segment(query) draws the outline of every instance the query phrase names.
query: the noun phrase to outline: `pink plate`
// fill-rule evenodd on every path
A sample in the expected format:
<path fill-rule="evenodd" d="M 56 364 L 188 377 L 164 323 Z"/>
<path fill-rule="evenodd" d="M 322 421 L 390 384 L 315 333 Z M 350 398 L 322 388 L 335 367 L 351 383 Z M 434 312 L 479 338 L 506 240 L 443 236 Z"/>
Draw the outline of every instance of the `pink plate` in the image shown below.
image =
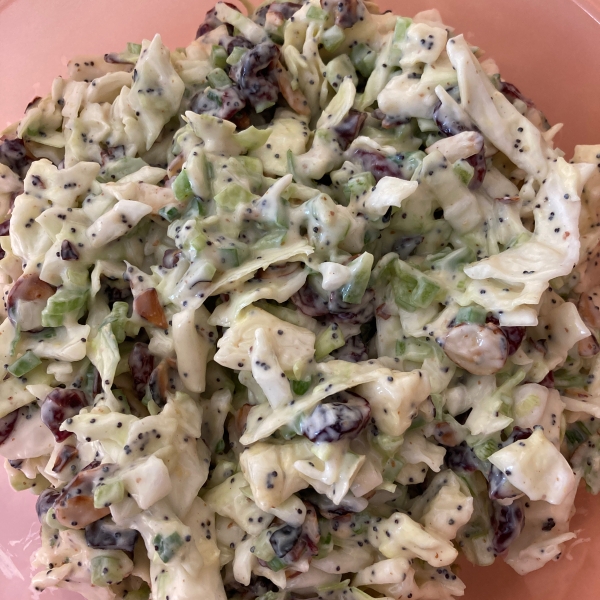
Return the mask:
<path fill-rule="evenodd" d="M 382 6 L 408 16 L 420 10 L 437 7 L 447 22 L 466 34 L 471 42 L 484 48 L 488 56 L 496 58 L 505 79 L 513 83 L 542 108 L 551 123 L 564 122 L 565 129 L 557 139 L 558 145 L 570 154 L 575 143 L 600 144 L 600 0 L 381 0 Z M 47 94 L 52 78 L 64 72 L 68 58 L 77 54 L 95 54 L 121 50 L 127 41 L 139 41 L 160 32 L 165 43 L 172 48 L 185 45 L 193 38 L 197 26 L 214 2 L 203 0 L 51 0 L 0 0 L 0 127 L 20 118 L 26 105 L 34 96 Z M 572 526 L 579 539 L 569 543 L 562 559 L 524 577 L 519 577 L 501 561 L 488 568 L 462 567 L 460 575 L 468 586 L 465 598 L 472 600 L 597 600 L 600 596 L 600 571 L 597 558 L 600 554 L 600 501 L 581 490 Z M 37 545 L 37 521 L 35 517 L 35 497 L 25 492 L 18 495 L 10 490 L 4 474 L 0 474 L 0 600 L 26 600 L 40 595 L 29 591 L 29 557 Z M 42 596 L 66 600 L 80 597 L 66 592 L 45 592 Z"/>

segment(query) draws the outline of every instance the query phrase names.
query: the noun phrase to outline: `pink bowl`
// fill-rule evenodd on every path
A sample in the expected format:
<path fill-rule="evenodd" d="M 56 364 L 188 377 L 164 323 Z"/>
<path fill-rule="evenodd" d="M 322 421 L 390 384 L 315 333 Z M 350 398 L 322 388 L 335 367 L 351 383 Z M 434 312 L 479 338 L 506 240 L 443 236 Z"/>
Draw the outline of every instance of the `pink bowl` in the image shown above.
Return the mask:
<path fill-rule="evenodd" d="M 589 144 L 600 143 L 600 13 L 600 0 L 381 0 L 381 6 L 408 16 L 427 8 L 438 7 L 447 23 L 464 32 L 471 42 L 485 49 L 487 56 L 495 58 L 505 79 L 513 83 L 542 108 L 551 123 L 563 122 L 566 128 L 557 137 L 557 144 L 569 154 L 577 143 Z M 20 118 L 26 105 L 34 96 L 47 94 L 53 77 L 64 73 L 68 58 L 78 54 L 98 54 L 122 49 L 127 42 L 150 38 L 158 31 L 168 47 L 182 46 L 192 39 L 206 11 L 215 3 L 211 0 L 98 0 L 94 2 L 77 0 L 0 0 L 0 128 Z M 600 596 L 600 571 L 597 558 L 600 554 L 600 502 L 581 489 L 572 526 L 579 538 L 570 544 L 562 559 L 524 577 L 519 577 L 499 559 L 492 568 L 475 568 L 465 564 L 459 573 L 467 585 L 466 600 L 597 600 Z M 40 596 L 29 590 L 29 557 L 38 544 L 34 497 L 26 493 L 17 494 L 10 489 L 4 475 L 0 472 L 0 600 L 23 600 Z M 66 600 L 80 597 L 68 592 L 44 592 L 43 596 Z"/>

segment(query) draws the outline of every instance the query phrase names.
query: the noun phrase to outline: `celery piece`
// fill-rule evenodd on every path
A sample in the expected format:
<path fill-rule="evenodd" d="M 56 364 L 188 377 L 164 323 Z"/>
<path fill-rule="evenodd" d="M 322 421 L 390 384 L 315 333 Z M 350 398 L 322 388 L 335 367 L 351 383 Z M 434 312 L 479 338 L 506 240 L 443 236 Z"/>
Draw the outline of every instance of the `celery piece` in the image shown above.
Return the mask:
<path fill-rule="evenodd" d="M 309 19 L 324 22 L 328 21 L 329 14 L 324 10 L 313 5 L 307 10 L 306 17 Z"/>
<path fill-rule="evenodd" d="M 212 88 L 218 89 L 222 89 L 233 85 L 231 80 L 222 68 L 216 68 L 211 71 L 207 74 L 207 79 Z"/>
<path fill-rule="evenodd" d="M 404 339 L 396 341 L 396 355 L 402 358 L 402 359 L 417 363 L 422 362 L 433 354 L 433 350 L 426 342 L 415 339 Z"/>
<path fill-rule="evenodd" d="M 108 483 L 101 484 L 96 487 L 94 491 L 94 507 L 97 509 L 105 508 L 115 503 L 117 503 L 123 500 L 125 493 L 125 489 L 123 483 L 120 481 L 116 481 Z"/>
<path fill-rule="evenodd" d="M 139 56 L 141 53 L 142 48 L 141 44 L 131 42 L 127 42 L 127 52 L 130 54 Z"/>
<path fill-rule="evenodd" d="M 392 39 L 392 47 L 390 53 L 389 60 L 391 64 L 396 65 L 398 64 L 402 54 L 401 46 L 403 41 L 405 40 L 407 29 L 413 23 L 411 18 L 397 17 L 396 23 Z"/>
<path fill-rule="evenodd" d="M 244 48 L 237 46 L 233 48 L 231 53 L 226 60 L 226 64 L 232 65 L 237 64 L 248 50 L 247 48 Z"/>
<path fill-rule="evenodd" d="M 357 43 L 352 49 L 350 57 L 356 69 L 365 77 L 369 77 L 374 69 L 377 57 L 377 54 L 364 43 Z"/>
<path fill-rule="evenodd" d="M 467 307 L 463 307 L 459 309 L 455 318 L 455 322 L 457 325 L 463 323 L 472 323 L 481 324 L 485 323 L 486 319 L 487 312 L 479 306 L 469 306 Z"/>
<path fill-rule="evenodd" d="M 345 35 L 343 29 L 337 25 L 333 25 L 333 26 L 325 30 L 321 38 L 321 42 L 327 51 L 332 52 L 336 50 L 345 39 Z"/>
<path fill-rule="evenodd" d="M 221 46 L 217 45 L 213 45 L 211 50 L 210 59 L 211 65 L 215 68 L 219 68 L 224 69 L 228 67 L 226 62 L 227 58 L 227 53 L 225 49 Z"/>
<path fill-rule="evenodd" d="M 178 175 L 174 181 L 172 185 L 172 190 L 176 198 L 180 202 L 186 202 L 194 197 L 194 193 L 192 189 L 190 181 L 186 170 L 184 168 Z"/>
<path fill-rule="evenodd" d="M 177 219 L 181 217 L 181 213 L 176 207 L 172 206 L 166 206 L 159 209 L 159 215 L 170 223 Z"/>
<path fill-rule="evenodd" d="M 474 168 L 466 160 L 462 159 L 453 164 L 453 169 L 454 173 L 459 177 L 463 184 L 468 186 L 474 175 Z"/>
<path fill-rule="evenodd" d="M 307 392 L 311 385 L 311 380 L 310 378 L 307 380 L 292 380 L 291 383 L 292 391 L 295 395 L 300 396 L 304 395 Z"/>
<path fill-rule="evenodd" d="M 287 567 L 288 565 L 279 558 L 275 557 L 267 563 L 268 566 L 272 571 L 277 572 Z"/>
<path fill-rule="evenodd" d="M 16 377 L 21 377 L 41 364 L 41 360 L 29 349 L 25 354 L 18 359 L 6 370 Z"/>
<path fill-rule="evenodd" d="M 103 587 L 118 583 L 123 580 L 126 575 L 119 560 L 116 558 L 108 556 L 96 556 L 90 561 L 91 579 L 92 585 Z"/>
<path fill-rule="evenodd" d="M 87 303 L 88 297 L 88 290 L 80 288 L 70 288 L 60 287 L 54 295 L 49 298 L 46 306 L 42 312 L 42 325 L 45 327 L 58 327 L 63 325 L 65 315 L 74 311 L 79 310 Z"/>
<path fill-rule="evenodd" d="M 331 353 L 333 351 L 345 345 L 345 341 L 341 331 L 336 323 L 332 323 L 323 331 L 317 336 L 315 343 L 315 356 L 316 360 L 320 360 Z"/>
<path fill-rule="evenodd" d="M 152 542 L 160 558 L 164 563 L 168 563 L 173 557 L 177 551 L 182 546 L 183 541 L 178 532 L 174 532 L 165 537 L 161 534 L 157 534 L 154 538 Z"/>
<path fill-rule="evenodd" d="M 231 183 L 213 198 L 219 206 L 232 210 L 240 203 L 248 203 L 254 198 L 253 194 L 237 183 Z"/>
<path fill-rule="evenodd" d="M 219 248 L 217 252 L 219 259 L 219 269 L 222 271 L 239 266 L 240 264 L 240 259 L 239 254 L 237 248 Z"/>
<path fill-rule="evenodd" d="M 10 351 L 9 353 L 11 357 L 14 356 L 18 345 L 21 338 L 21 328 L 19 324 L 17 323 L 15 328 L 15 332 L 12 340 L 10 346 Z"/>
<path fill-rule="evenodd" d="M 262 102 L 258 102 L 255 106 L 255 110 L 257 114 L 258 114 L 271 107 L 274 106 L 275 102 L 269 101 L 260 101 Z"/>
<path fill-rule="evenodd" d="M 427 308 L 434 300 L 441 290 L 440 286 L 436 283 L 417 270 L 411 267 L 403 261 L 399 260 L 393 263 L 394 274 L 390 281 L 394 293 L 394 297 L 397 305 L 405 310 L 412 312 L 419 308 Z"/>
<path fill-rule="evenodd" d="M 341 288 L 342 298 L 345 302 L 352 304 L 357 304 L 361 302 L 367 288 L 370 279 L 374 258 L 372 254 L 365 252 L 351 262 L 347 266 L 352 270 L 352 277 L 350 281 Z"/>

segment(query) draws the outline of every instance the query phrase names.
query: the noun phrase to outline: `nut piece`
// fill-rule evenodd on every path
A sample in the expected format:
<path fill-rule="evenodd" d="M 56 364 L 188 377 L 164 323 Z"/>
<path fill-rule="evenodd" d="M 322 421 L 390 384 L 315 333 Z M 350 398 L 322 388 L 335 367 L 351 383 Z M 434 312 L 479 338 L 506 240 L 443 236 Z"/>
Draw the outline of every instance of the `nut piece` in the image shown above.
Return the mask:
<path fill-rule="evenodd" d="M 469 323 L 463 323 L 451 329 L 447 335 L 443 344 L 443 348 L 447 356 L 460 367 L 475 375 L 490 375 L 496 373 L 505 365 L 508 355 L 508 345 L 506 337 L 500 328 L 491 322 L 484 325 Z"/>
<path fill-rule="evenodd" d="M 55 287 L 43 281 L 35 274 L 23 275 L 16 280 L 9 292 L 7 298 L 7 311 L 8 317 L 14 325 L 20 325 L 21 331 L 32 331 L 42 329 L 42 311 L 46 307 L 47 301 L 56 291 Z"/>
<path fill-rule="evenodd" d="M 168 323 L 162 306 L 160 303 L 157 292 L 153 287 L 143 292 L 134 299 L 133 306 L 133 310 L 139 315 L 154 325 L 162 329 L 168 329 Z"/>

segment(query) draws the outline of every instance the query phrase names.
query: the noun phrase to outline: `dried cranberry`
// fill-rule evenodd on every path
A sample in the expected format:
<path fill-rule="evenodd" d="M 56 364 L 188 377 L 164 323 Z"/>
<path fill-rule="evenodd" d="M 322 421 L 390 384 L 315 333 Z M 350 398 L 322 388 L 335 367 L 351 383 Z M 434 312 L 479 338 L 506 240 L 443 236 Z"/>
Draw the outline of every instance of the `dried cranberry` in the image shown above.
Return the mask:
<path fill-rule="evenodd" d="M 196 39 L 209 32 L 217 28 L 223 24 L 216 16 L 216 10 L 214 7 L 206 13 L 204 22 L 200 25 L 197 31 L 196 35 Z M 239 9 L 235 5 L 228 2 L 225 2 L 226 5 L 234 9 L 239 12 Z M 228 24 L 228 30 L 232 32 L 233 28 Z"/>
<path fill-rule="evenodd" d="M 60 255 L 61 259 L 66 261 L 79 260 L 79 254 L 75 248 L 75 247 L 70 241 L 65 239 L 61 245 Z"/>
<path fill-rule="evenodd" d="M 198 114 L 208 114 L 222 119 L 231 120 L 237 113 L 245 108 L 246 102 L 241 91 L 237 85 L 233 85 L 224 89 L 216 90 L 211 88 L 197 93 L 190 101 L 190 110 Z"/>
<path fill-rule="evenodd" d="M 553 371 L 549 371 L 545 377 L 539 382 L 539 385 L 552 389 L 555 387 L 554 379 L 554 375 Z"/>
<path fill-rule="evenodd" d="M 91 523 L 85 527 L 85 537 L 87 545 L 91 548 L 103 550 L 121 550 L 127 552 L 133 552 L 135 544 L 139 535 L 138 532 L 132 529 L 124 529 L 117 526 L 113 521 L 110 516 L 108 516 Z"/>
<path fill-rule="evenodd" d="M 514 102 L 515 100 L 519 100 L 525 103 L 529 109 L 535 107 L 534 102 L 522 94 L 518 88 L 512 84 L 501 80 L 499 90 L 510 102 Z"/>
<path fill-rule="evenodd" d="M 10 229 L 10 218 L 0 224 L 0 236 L 5 236 L 9 235 Z"/>
<path fill-rule="evenodd" d="M 50 430 L 53 434 L 57 442 L 61 442 L 67 439 L 72 433 L 60 430 L 60 426 L 66 419 L 71 418 L 79 413 L 81 409 L 87 406 L 85 394 L 81 390 L 75 389 L 67 389 L 55 388 L 46 398 L 43 403 L 41 409 L 41 420 Z"/>
<path fill-rule="evenodd" d="M 0 444 L 4 443 L 12 433 L 18 418 L 19 410 L 13 411 L 4 417 L 0 418 Z"/>
<path fill-rule="evenodd" d="M 501 554 L 509 547 L 512 542 L 518 538 L 525 524 L 525 518 L 523 510 L 518 500 L 507 506 L 502 505 L 497 502 L 493 502 L 493 512 L 491 518 L 491 523 L 493 530 L 493 549 L 496 554 Z"/>
<path fill-rule="evenodd" d="M 18 175 L 23 180 L 31 164 L 32 160 L 28 155 L 23 140 L 18 138 L 12 139 L 2 136 L 0 139 L 0 163 L 6 166 Z"/>
<path fill-rule="evenodd" d="M 454 471 L 461 472 L 474 472 L 482 469 L 482 464 L 473 451 L 465 442 L 464 442 L 456 446 L 447 448 L 444 460 L 447 466 Z"/>
<path fill-rule="evenodd" d="M 269 540 L 272 547 L 276 555 L 280 558 L 282 558 L 292 550 L 298 541 L 302 532 L 302 527 L 294 527 L 288 524 L 286 524 L 281 528 L 273 532 Z"/>
<path fill-rule="evenodd" d="M 36 503 L 36 510 L 38 518 L 41 522 L 46 514 L 50 508 L 52 508 L 57 498 L 59 497 L 60 493 L 59 491 L 52 488 L 48 488 L 41 493 L 38 497 Z"/>
<path fill-rule="evenodd" d="M 60 473 L 65 467 L 69 462 L 78 456 L 78 451 L 76 447 L 71 445 L 64 445 L 61 449 L 57 456 L 54 464 L 51 470 L 56 473 Z"/>
<path fill-rule="evenodd" d="M 395 177 L 404 179 L 403 173 L 402 169 L 398 163 L 378 152 L 374 151 L 369 151 L 358 147 L 353 153 L 353 158 L 357 159 L 362 165 L 363 170 L 371 172 L 377 181 L 386 176 Z"/>
<path fill-rule="evenodd" d="M 469 183 L 468 187 L 472 190 L 478 189 L 482 184 L 487 172 L 487 165 L 484 147 L 479 152 L 467 158 L 466 161 L 474 168 L 474 174 Z"/>
<path fill-rule="evenodd" d="M 300 311 L 305 314 L 312 317 L 321 317 L 329 314 L 328 302 L 319 296 L 307 282 L 299 291 L 292 295 L 291 300 Z"/>
<path fill-rule="evenodd" d="M 526 331 L 526 327 L 514 326 L 507 327 L 501 327 L 507 339 L 508 345 L 508 352 L 509 356 L 514 354 L 519 348 L 525 336 Z"/>
<path fill-rule="evenodd" d="M 358 135 L 367 117 L 367 113 L 351 109 L 346 117 L 333 129 L 335 134 L 337 135 L 340 146 L 343 150 L 346 150 Z"/>
<path fill-rule="evenodd" d="M 230 75 L 237 83 L 244 98 L 255 108 L 268 103 L 275 103 L 279 96 L 279 87 L 272 79 L 276 75 L 273 68 L 279 57 L 279 47 L 268 40 L 259 44 L 244 54 L 240 61 L 230 69 Z"/>
<path fill-rule="evenodd" d="M 360 433 L 368 423 L 371 412 L 369 403 L 363 398 L 351 392 L 345 391 L 331 397 L 330 401 L 318 405 L 311 414 L 304 418 L 302 425 L 302 434 L 313 442 L 332 442 L 352 436 L 354 437 Z"/>
<path fill-rule="evenodd" d="M 147 344 L 138 342 L 134 346 L 129 356 L 128 365 L 134 381 L 134 389 L 136 394 L 140 399 L 144 397 L 146 385 L 150 379 L 154 366 L 154 357 L 150 352 Z"/>

